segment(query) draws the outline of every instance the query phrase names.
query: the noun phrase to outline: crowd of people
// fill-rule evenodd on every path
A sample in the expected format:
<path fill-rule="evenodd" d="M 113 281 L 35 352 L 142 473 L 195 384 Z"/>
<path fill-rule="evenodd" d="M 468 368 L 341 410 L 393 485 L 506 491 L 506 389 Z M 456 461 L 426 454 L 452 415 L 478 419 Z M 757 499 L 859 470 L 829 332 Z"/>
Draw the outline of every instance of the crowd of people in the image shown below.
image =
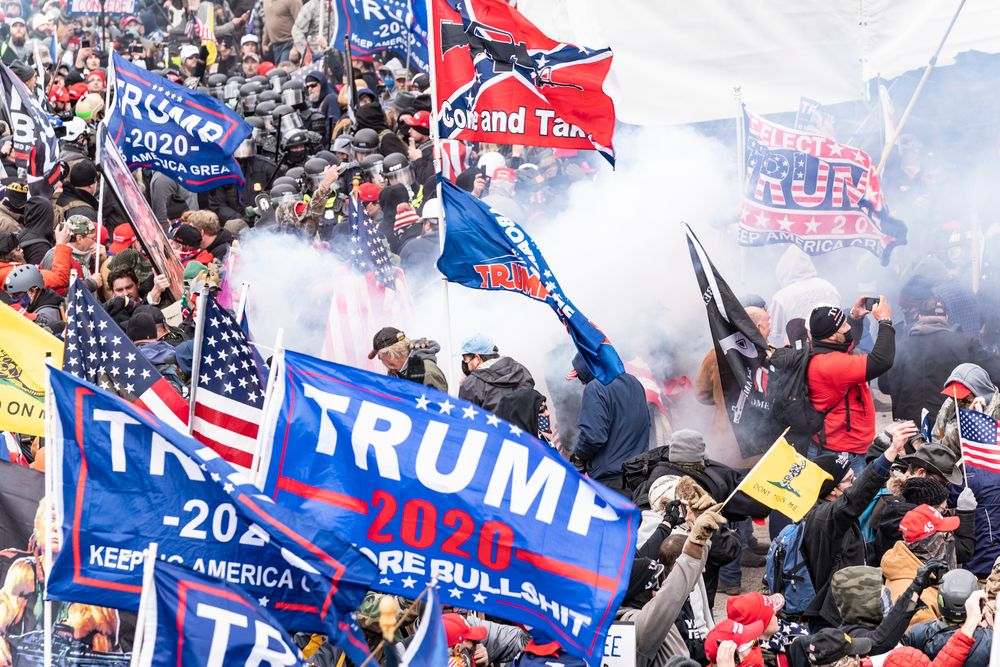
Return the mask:
<path fill-rule="evenodd" d="M 911 140 L 886 182 L 905 194 L 916 225 L 907 254 L 913 261 L 890 280 L 899 293 L 845 300 L 802 250 L 791 244 L 775 268 L 780 289 L 768 299 L 750 293 L 740 300 L 777 361 L 780 350 L 808 350 L 802 398 L 821 416 L 818 430 L 788 433 L 789 443 L 829 475 L 808 515 L 796 523 L 736 490 L 759 456 L 723 463 L 708 453 L 737 450 L 715 348 L 707 351 L 694 384 L 694 397 L 716 411 L 708 436 L 683 426 L 684 416 L 666 410 L 642 374 L 625 372 L 606 384 L 597 381 L 580 355 L 558 374 L 583 386 L 580 405 L 558 410 L 538 388 L 530 368 L 506 355 L 486 332 L 461 343 L 460 396 L 559 449 L 580 472 L 626 496 L 642 510 L 635 557 L 617 620 L 634 624 L 637 667 L 772 665 L 849 667 L 876 655 L 885 667 L 988 665 L 1000 574 L 1000 541 L 991 526 L 1000 521 L 1000 474 L 964 463 L 958 407 L 1000 419 L 997 292 L 986 262 L 974 263 L 971 237 L 947 215 L 937 160 L 924 157 Z M 349 263 L 352 237 L 348 197 L 355 193 L 388 262 L 402 270 L 414 295 L 438 278 L 442 208 L 435 183 L 430 79 L 393 52 L 358 58 L 329 47 L 337 12 L 321 0 L 224 0 L 213 6 L 214 45 L 191 37 L 194 14 L 170 1 L 140 0 L 135 16 L 75 17 L 54 0 L 10 0 L 2 4 L 0 58 L 52 116 L 66 168 L 53 198 L 29 197 L 26 175 L 16 166 L 9 123 L 0 139 L 4 191 L 0 203 L 0 299 L 55 336 L 66 331 L 64 305 L 72 271 L 169 382 L 187 397 L 192 369 L 194 295 L 202 285 L 218 288 L 234 244 L 259 230 L 290 234 Z M 100 169 L 95 163 L 95 127 L 106 115 L 109 56 L 114 51 L 149 72 L 213 96 L 244 117 L 253 130 L 235 153 L 246 183 L 193 193 L 165 173 L 138 168 L 132 173 L 184 270 L 185 291 L 178 295 L 153 264 L 125 209 L 109 190 L 99 204 Z M 455 142 L 448 167 L 456 184 L 515 222 L 533 224 L 565 208 L 570 184 L 596 178 L 596 152 Z M 443 617 L 454 667 L 576 660 L 556 644 L 537 645 L 522 627 L 455 609 Z M 390 375 L 448 392 L 437 343 L 388 326 L 373 334 L 371 353 Z M 295 638 L 309 663 L 332 667 L 341 659 L 339 648 L 302 633 Z M 381 640 L 377 622 L 380 593 L 371 592 L 358 614 L 373 650 Z M 887 401 L 894 420 L 884 427 L 877 422 L 876 400 Z M 767 565 L 764 581 L 744 580 L 743 569 Z M 23 437 L 24 456 L 32 460 L 39 442 Z M 410 636 L 405 625 L 394 648 L 401 657 Z M 767 523 L 770 540 L 756 539 L 753 523 Z M 573 441 L 559 438 L 558 421 L 572 425 Z M 400 616 L 418 617 L 409 601 L 399 600 Z M 725 616 L 716 612 L 716 598 L 725 595 Z"/>

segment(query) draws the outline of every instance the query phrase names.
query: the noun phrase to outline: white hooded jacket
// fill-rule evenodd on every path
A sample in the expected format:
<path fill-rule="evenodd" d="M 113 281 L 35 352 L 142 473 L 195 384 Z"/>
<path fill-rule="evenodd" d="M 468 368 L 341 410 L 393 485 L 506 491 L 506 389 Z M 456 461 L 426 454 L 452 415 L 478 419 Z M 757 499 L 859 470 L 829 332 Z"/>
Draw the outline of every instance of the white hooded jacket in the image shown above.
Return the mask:
<path fill-rule="evenodd" d="M 820 303 L 841 305 L 841 297 L 836 288 L 827 280 L 817 277 L 817 272 L 809 256 L 796 245 L 790 245 L 777 264 L 775 270 L 775 275 L 782 288 L 773 296 L 769 311 L 771 322 L 771 333 L 769 342 L 777 347 L 782 345 L 786 338 L 786 324 L 797 317 L 806 320 L 806 324 L 813 308 Z"/>

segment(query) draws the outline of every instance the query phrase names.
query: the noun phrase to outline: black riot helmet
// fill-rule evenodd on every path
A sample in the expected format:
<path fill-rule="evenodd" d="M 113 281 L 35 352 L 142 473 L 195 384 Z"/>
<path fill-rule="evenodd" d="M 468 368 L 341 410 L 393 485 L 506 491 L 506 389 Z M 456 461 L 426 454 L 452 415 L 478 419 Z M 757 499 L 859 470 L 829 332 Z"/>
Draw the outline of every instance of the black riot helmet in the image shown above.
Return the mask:
<path fill-rule="evenodd" d="M 208 87 L 211 95 L 217 99 L 225 101 L 224 91 L 227 78 L 225 74 L 217 73 L 208 76 Z"/>
<path fill-rule="evenodd" d="M 384 159 L 382 166 L 382 171 L 384 176 L 390 185 L 397 184 L 410 185 L 413 179 L 412 175 L 412 171 L 408 157 L 399 153 L 392 153 Z"/>
<path fill-rule="evenodd" d="M 360 163 L 361 167 L 369 177 L 370 182 L 381 185 L 384 180 L 383 173 L 383 162 L 384 158 L 381 154 L 375 153 L 363 159 Z"/>
<path fill-rule="evenodd" d="M 286 175 L 287 176 L 282 176 L 275 179 L 272 184 L 272 188 L 279 185 L 287 185 L 293 187 L 297 192 L 299 188 L 299 183 L 295 179 L 290 177 Z"/>
<path fill-rule="evenodd" d="M 311 189 L 317 189 L 322 182 L 324 175 L 324 170 L 329 164 L 326 160 L 318 157 L 314 157 L 307 160 L 304 165 L 305 177 L 307 186 Z"/>
<path fill-rule="evenodd" d="M 249 82 L 241 86 L 239 90 L 240 96 L 243 106 L 244 115 L 251 115 L 255 113 L 259 100 L 259 94 L 262 89 L 261 84 L 254 82 Z"/>
<path fill-rule="evenodd" d="M 262 118 L 265 122 L 267 130 L 275 129 L 272 118 L 272 113 L 277 105 L 274 101 L 261 101 L 259 100 L 255 111 L 255 115 Z"/>
<path fill-rule="evenodd" d="M 255 75 L 248 80 L 253 81 L 261 84 L 265 89 L 270 87 L 270 83 L 266 76 L 260 75 Z"/>
<path fill-rule="evenodd" d="M 262 117 L 254 116 L 250 116 L 245 119 L 252 129 L 252 135 L 257 142 L 261 142 L 266 136 L 266 125 Z"/>
<path fill-rule="evenodd" d="M 358 131 L 354 136 L 352 143 L 355 155 L 355 159 L 361 160 L 377 151 L 379 144 L 378 133 L 374 130 L 369 128 L 365 128 Z"/>
<path fill-rule="evenodd" d="M 224 88 L 224 97 L 226 101 L 232 105 L 235 105 L 235 102 L 240 96 L 241 87 L 246 81 L 244 77 L 236 76 L 232 76 L 227 79 Z"/>
<path fill-rule="evenodd" d="M 277 105 L 282 103 L 281 99 L 280 94 L 275 92 L 269 88 L 263 85 L 263 89 L 259 96 L 259 101 L 274 101 Z"/>
<path fill-rule="evenodd" d="M 966 620 L 965 603 L 972 594 L 980 589 L 977 577 L 968 570 L 961 569 L 949 570 L 941 579 L 938 589 L 938 604 L 942 617 L 951 623 L 960 624 Z"/>
<path fill-rule="evenodd" d="M 281 91 L 282 98 L 285 103 L 297 108 L 305 108 L 306 97 L 305 94 L 305 88 L 303 82 L 298 80 L 290 80 L 283 83 Z"/>
<path fill-rule="evenodd" d="M 299 129 L 294 129 L 286 133 L 282 138 L 280 146 L 285 153 L 284 158 L 287 164 L 300 165 L 304 163 L 308 157 L 307 147 L 309 143 L 309 137 L 305 130 Z"/>
<path fill-rule="evenodd" d="M 306 172 L 303 166 L 299 166 L 297 167 L 293 167 L 288 170 L 285 175 L 288 178 L 294 179 L 299 190 L 304 192 L 306 188 Z"/>
<path fill-rule="evenodd" d="M 281 92 L 283 84 L 288 80 L 289 75 L 283 68 L 275 67 L 268 72 L 266 76 L 269 82 L 269 87 L 276 92 Z"/>
<path fill-rule="evenodd" d="M 297 112 L 290 105 L 282 103 L 275 107 L 272 113 L 272 118 L 275 126 L 282 134 L 295 129 L 303 129 L 303 124 L 301 118 Z"/>
<path fill-rule="evenodd" d="M 270 195 L 272 205 L 276 207 L 282 203 L 290 201 L 294 202 L 300 200 L 301 195 L 300 191 L 297 191 L 293 186 L 285 184 L 280 184 L 276 185 L 272 184 Z"/>

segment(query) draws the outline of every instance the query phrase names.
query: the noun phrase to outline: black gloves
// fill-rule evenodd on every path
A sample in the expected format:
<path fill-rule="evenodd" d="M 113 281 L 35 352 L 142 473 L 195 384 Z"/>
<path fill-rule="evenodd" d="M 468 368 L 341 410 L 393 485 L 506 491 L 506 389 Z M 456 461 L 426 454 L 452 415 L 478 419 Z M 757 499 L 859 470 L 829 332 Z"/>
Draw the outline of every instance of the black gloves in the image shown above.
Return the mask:
<path fill-rule="evenodd" d="M 207 45 L 202 45 L 199 50 L 199 60 L 208 62 L 207 61 L 209 57 L 209 50 Z"/>
<path fill-rule="evenodd" d="M 916 574 L 913 580 L 913 586 L 917 588 L 921 591 L 929 587 L 938 585 L 941 577 L 950 570 L 945 557 L 937 557 L 929 560 L 917 570 Z"/>
<path fill-rule="evenodd" d="M 681 514 L 681 500 L 674 500 L 664 506 L 663 515 L 664 513 L 663 523 L 667 523 L 672 528 L 676 527 L 683 522 Z"/>

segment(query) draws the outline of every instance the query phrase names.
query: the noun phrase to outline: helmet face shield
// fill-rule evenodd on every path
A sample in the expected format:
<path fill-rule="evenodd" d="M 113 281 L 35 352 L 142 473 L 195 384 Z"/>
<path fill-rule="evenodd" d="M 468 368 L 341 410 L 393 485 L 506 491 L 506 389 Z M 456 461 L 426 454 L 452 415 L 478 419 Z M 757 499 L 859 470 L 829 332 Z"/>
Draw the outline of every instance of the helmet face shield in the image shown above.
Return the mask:
<path fill-rule="evenodd" d="M 404 167 L 386 175 L 386 177 L 390 185 L 401 184 L 408 186 L 413 183 L 413 175 L 411 167 L 408 165 Z"/>
<path fill-rule="evenodd" d="M 233 153 L 233 157 L 238 158 L 245 158 L 254 155 L 256 152 L 256 142 L 255 135 L 258 130 L 255 128 L 251 134 L 241 143 Z"/>
<path fill-rule="evenodd" d="M 282 133 L 296 129 L 302 129 L 304 126 L 301 118 L 298 113 L 289 113 L 281 116 L 280 126 L 280 130 Z"/>
<path fill-rule="evenodd" d="M 283 102 L 292 106 L 300 105 L 304 103 L 304 97 L 303 90 L 299 88 L 289 88 L 282 91 L 281 92 Z"/>
<path fill-rule="evenodd" d="M 254 113 L 257 105 L 257 94 L 248 94 L 242 99 L 243 105 L 244 114 L 250 115 Z"/>

